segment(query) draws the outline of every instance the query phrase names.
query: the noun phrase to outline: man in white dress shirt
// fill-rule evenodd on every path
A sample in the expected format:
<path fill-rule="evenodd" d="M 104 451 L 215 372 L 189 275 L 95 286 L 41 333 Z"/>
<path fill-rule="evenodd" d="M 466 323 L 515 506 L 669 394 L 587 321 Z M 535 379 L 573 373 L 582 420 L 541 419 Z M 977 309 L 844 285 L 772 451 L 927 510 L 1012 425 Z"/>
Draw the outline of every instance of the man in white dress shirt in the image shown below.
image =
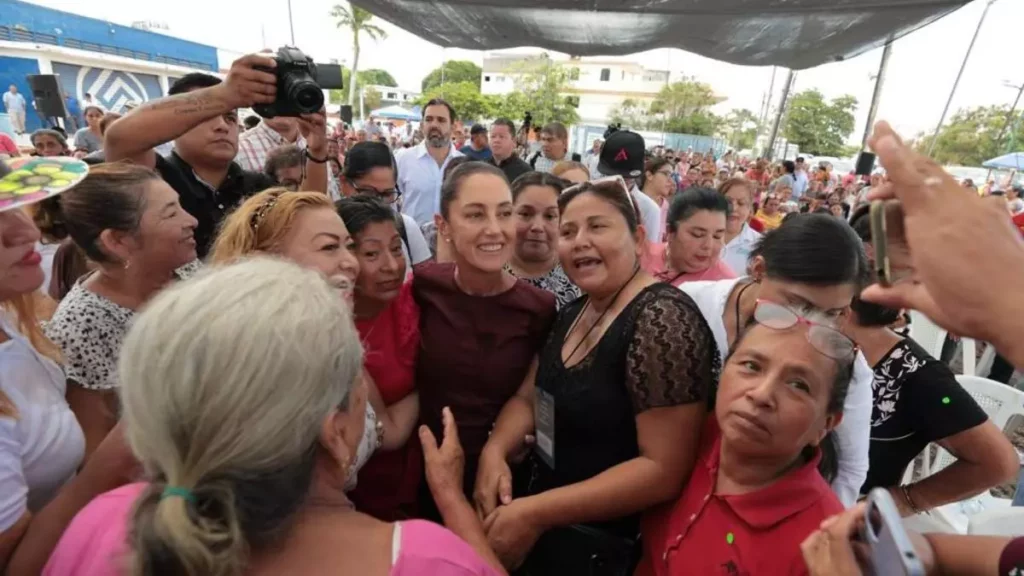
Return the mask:
<path fill-rule="evenodd" d="M 452 106 L 444 100 L 437 98 L 429 101 L 423 109 L 423 118 L 420 126 L 424 139 L 419 145 L 399 151 L 396 159 L 399 188 L 402 194 L 402 213 L 411 216 L 420 227 L 433 220 L 434 214 L 440 211 L 440 193 L 445 166 L 454 158 L 462 155 L 455 147 L 452 141 L 453 122 L 457 119 L 456 113 Z"/>

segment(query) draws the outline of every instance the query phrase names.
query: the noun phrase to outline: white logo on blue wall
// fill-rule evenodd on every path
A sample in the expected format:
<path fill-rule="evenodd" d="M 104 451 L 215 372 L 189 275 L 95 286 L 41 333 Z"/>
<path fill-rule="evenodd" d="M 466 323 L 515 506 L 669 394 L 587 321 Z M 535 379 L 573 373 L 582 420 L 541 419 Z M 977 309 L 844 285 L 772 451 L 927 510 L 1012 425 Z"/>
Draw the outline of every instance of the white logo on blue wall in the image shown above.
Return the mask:
<path fill-rule="evenodd" d="M 142 102 L 149 99 L 143 83 L 131 73 L 106 69 L 88 68 L 81 68 L 78 73 L 77 84 L 76 88 L 79 95 L 89 93 L 93 95 L 94 99 L 108 110 L 120 111 L 128 101 Z"/>
<path fill-rule="evenodd" d="M 54 62 L 54 72 L 60 75 L 63 89 L 81 101 L 86 93 L 90 93 L 96 103 L 108 110 L 121 111 L 126 103 L 130 101 L 141 102 L 160 97 L 161 93 L 159 80 L 156 75 L 127 72 L 102 68 L 88 67 Z"/>

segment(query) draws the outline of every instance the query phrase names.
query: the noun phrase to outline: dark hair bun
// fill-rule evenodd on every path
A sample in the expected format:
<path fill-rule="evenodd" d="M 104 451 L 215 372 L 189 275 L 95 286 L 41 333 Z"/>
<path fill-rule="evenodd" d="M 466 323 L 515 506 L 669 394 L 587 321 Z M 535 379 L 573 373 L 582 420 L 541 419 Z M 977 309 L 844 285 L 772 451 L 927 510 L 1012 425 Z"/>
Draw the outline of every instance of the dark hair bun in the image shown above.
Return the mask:
<path fill-rule="evenodd" d="M 43 237 L 44 242 L 53 244 L 61 242 L 69 236 L 63 211 L 59 196 L 53 196 L 36 204 L 33 214 L 33 221 L 39 229 Z"/>

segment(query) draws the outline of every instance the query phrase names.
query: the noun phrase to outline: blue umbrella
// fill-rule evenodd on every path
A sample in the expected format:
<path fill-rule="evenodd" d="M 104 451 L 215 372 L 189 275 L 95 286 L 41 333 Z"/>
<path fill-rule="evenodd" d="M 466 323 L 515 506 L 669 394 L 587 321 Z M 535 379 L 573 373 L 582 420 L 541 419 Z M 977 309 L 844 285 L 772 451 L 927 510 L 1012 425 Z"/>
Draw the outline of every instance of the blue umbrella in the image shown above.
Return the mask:
<path fill-rule="evenodd" d="M 1024 170 L 1024 152 L 1014 152 L 985 161 L 981 166 L 992 169 L 1015 170 L 1019 171 Z"/>
<path fill-rule="evenodd" d="M 368 116 L 378 118 L 412 121 L 420 120 L 420 115 L 412 111 L 397 105 L 386 107 L 371 111 Z"/>

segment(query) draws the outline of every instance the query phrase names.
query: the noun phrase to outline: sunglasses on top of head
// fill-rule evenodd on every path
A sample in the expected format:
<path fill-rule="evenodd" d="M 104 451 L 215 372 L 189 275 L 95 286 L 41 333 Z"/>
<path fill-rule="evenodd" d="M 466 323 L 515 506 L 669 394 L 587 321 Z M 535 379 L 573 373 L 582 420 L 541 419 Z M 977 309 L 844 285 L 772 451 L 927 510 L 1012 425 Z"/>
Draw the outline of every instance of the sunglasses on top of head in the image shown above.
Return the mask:
<path fill-rule="evenodd" d="M 820 353 L 835 360 L 847 361 L 856 353 L 856 345 L 851 339 L 836 329 L 826 325 L 812 321 L 798 314 L 786 306 L 758 298 L 753 317 L 758 324 L 774 330 L 787 330 L 799 324 L 809 326 L 806 335 L 807 341 Z"/>

